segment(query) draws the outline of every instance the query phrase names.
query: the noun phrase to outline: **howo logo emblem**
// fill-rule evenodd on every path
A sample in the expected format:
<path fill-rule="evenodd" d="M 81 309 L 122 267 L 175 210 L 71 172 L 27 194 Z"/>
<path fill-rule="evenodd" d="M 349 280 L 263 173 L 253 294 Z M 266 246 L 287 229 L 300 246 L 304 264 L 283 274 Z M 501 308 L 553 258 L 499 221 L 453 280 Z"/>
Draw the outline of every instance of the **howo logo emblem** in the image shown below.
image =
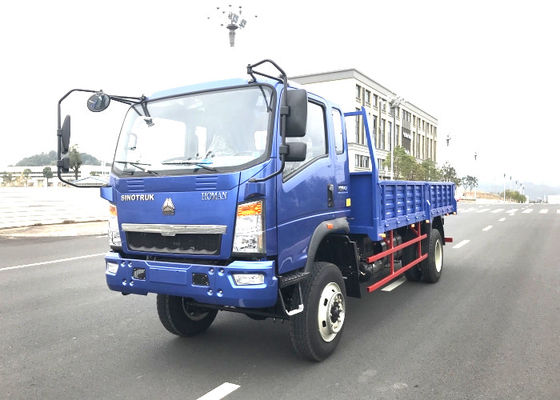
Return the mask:
<path fill-rule="evenodd" d="M 171 198 L 166 198 L 166 199 L 163 204 L 162 209 L 163 216 L 164 215 L 174 215 L 175 213 L 175 207 L 173 203 Z"/>

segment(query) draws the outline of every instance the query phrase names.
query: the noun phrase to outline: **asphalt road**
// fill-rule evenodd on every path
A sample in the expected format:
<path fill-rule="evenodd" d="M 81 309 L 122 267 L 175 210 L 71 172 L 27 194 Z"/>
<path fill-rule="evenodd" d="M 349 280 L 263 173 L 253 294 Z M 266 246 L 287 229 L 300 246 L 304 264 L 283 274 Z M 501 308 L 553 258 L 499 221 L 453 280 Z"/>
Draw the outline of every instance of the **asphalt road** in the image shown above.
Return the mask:
<path fill-rule="evenodd" d="M 558 205 L 460 205 L 460 214 L 446 219 L 446 235 L 454 237 L 454 243 L 445 246 L 444 274 L 436 285 L 406 282 L 389 291 L 377 291 L 360 300 L 349 299 L 344 336 L 335 354 L 319 365 L 299 360 L 292 351 L 286 322 L 254 321 L 242 315 L 221 313 L 205 335 L 186 340 L 172 336 L 160 325 L 155 308 L 155 296 L 123 296 L 105 288 L 103 254 L 107 249 L 106 238 L 98 236 L 48 239 L 0 239 L 0 399 L 160 399 L 197 399 L 226 382 L 240 386 L 225 399 L 560 399 L 560 214 Z M 42 264 L 46 262 L 84 256 L 90 257 Z"/>

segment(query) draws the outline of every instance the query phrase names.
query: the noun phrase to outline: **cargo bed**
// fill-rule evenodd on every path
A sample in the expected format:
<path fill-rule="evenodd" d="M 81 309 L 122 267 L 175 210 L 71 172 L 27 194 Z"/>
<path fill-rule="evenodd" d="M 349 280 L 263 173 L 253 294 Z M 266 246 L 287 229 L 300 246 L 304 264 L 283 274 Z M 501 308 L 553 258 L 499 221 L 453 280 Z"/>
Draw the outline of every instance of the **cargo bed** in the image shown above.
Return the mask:
<path fill-rule="evenodd" d="M 382 233 L 420 221 L 431 220 L 435 217 L 454 213 L 458 210 L 454 194 L 454 184 L 445 182 L 403 181 L 378 181 L 376 177 L 372 176 L 372 172 L 358 172 L 350 174 L 352 212 L 350 222 L 351 233 L 368 234 L 372 240 L 380 240 Z"/>

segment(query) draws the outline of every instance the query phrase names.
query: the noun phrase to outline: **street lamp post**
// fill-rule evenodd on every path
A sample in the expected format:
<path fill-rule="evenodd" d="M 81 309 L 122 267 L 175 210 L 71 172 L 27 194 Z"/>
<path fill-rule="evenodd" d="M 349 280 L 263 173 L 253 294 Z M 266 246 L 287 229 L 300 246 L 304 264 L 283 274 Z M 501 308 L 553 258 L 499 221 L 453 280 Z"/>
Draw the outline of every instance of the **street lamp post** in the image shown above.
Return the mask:
<path fill-rule="evenodd" d="M 224 27 L 224 25 L 229 32 L 229 39 L 230 47 L 234 47 L 235 43 L 235 34 L 238 29 L 243 29 L 247 24 L 247 19 L 242 18 L 242 6 L 238 6 L 237 12 L 234 11 L 230 3 L 227 8 L 216 7 L 217 12 L 220 18 L 226 18 L 227 22 L 225 22 L 225 26 L 223 21 L 219 26 Z M 254 18 L 257 18 L 257 15 L 254 15 Z M 208 17 L 209 21 L 212 18 Z"/>
<path fill-rule="evenodd" d="M 504 186 L 503 195 L 503 201 L 505 204 L 506 200 L 506 173 L 504 173 L 504 179 L 503 184 L 504 182 L 503 188 Z"/>
<path fill-rule="evenodd" d="M 475 168 L 474 175 L 475 173 L 475 179 L 476 177 L 476 162 L 478 155 L 478 154 L 476 151 L 474 154 Z M 477 187 L 475 186 L 474 197 L 476 203 L 477 195 Z"/>
<path fill-rule="evenodd" d="M 390 101 L 390 106 L 392 110 L 393 120 L 393 124 L 390 137 L 390 145 L 391 149 L 390 160 L 390 179 L 393 180 L 394 178 L 394 139 L 396 127 L 396 110 L 404 101 L 403 97 L 397 96 Z"/>

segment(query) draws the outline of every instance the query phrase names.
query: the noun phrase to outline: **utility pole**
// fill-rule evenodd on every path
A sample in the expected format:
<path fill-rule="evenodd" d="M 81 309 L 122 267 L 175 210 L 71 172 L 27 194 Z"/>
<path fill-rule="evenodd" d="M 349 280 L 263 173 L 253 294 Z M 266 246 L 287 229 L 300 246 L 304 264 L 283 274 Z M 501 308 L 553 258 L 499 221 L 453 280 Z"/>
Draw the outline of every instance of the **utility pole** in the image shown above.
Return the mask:
<path fill-rule="evenodd" d="M 476 162 L 478 155 L 478 154 L 476 151 L 474 154 L 474 159 L 475 163 L 474 166 L 475 166 L 474 170 L 475 179 L 476 177 Z M 475 185 L 475 190 L 474 195 L 475 201 L 476 203 L 477 195 L 477 188 Z"/>
<path fill-rule="evenodd" d="M 504 177 L 503 186 L 504 187 L 503 194 L 503 201 L 505 204 L 506 200 L 506 173 L 504 173 Z"/>
<path fill-rule="evenodd" d="M 392 110 L 393 122 L 392 131 L 391 129 L 390 136 L 390 179 L 393 180 L 394 178 L 394 133 L 396 129 L 396 110 L 405 100 L 401 97 L 397 96 L 390 101 L 390 106 Z"/>

